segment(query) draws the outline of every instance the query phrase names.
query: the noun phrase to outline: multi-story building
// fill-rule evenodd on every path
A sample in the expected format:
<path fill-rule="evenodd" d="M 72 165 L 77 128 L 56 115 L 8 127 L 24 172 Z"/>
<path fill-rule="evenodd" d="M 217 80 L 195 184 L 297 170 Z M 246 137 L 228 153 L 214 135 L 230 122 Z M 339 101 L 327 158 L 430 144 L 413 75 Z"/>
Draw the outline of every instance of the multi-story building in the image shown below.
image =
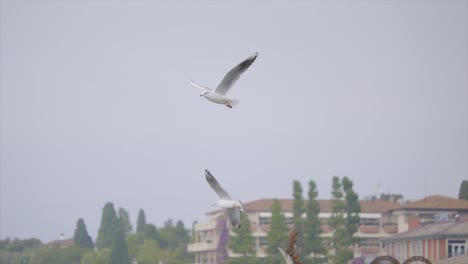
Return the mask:
<path fill-rule="evenodd" d="M 359 215 L 361 219 L 361 224 L 356 236 L 360 238 L 360 243 L 356 248 L 356 255 L 365 254 L 377 254 L 381 251 L 380 238 L 389 236 L 398 232 L 396 222 L 391 223 L 383 220 L 387 219 L 383 215 L 389 210 L 397 208 L 397 204 L 388 201 L 380 200 L 364 200 L 360 201 L 361 207 L 361 212 Z M 224 221 L 224 214 L 218 211 L 208 213 L 208 220 L 203 223 L 195 224 L 194 235 L 195 242 L 188 246 L 188 251 L 194 253 L 195 257 L 195 263 L 219 263 L 218 259 L 226 254 L 231 257 L 235 257 L 237 255 L 226 248 L 226 239 L 229 232 Z M 256 257 L 263 257 L 267 256 L 266 249 L 266 238 L 270 229 L 271 209 L 274 199 L 261 199 L 255 201 L 249 202 L 244 205 L 247 216 L 251 223 L 251 230 L 252 234 L 255 239 L 256 253 Z M 324 237 L 330 237 L 332 233 L 327 223 L 332 213 L 332 200 L 318 200 L 321 210 L 319 216 L 323 223 L 322 228 Z M 283 213 L 289 226 L 293 224 L 292 217 L 293 199 L 278 199 L 281 205 Z M 224 248 L 219 245 L 224 244 Z M 307 203 L 307 199 L 303 202 Z"/>
<path fill-rule="evenodd" d="M 468 218 L 468 201 L 461 200 L 437 195 L 427 197 L 418 201 L 410 202 L 399 199 L 385 199 L 385 197 L 401 197 L 388 195 L 361 201 L 360 226 L 355 236 L 360 238 L 359 244 L 354 247 L 356 256 L 365 255 L 369 256 L 386 254 L 382 241 L 391 241 L 386 239 L 398 233 L 402 233 L 417 227 L 438 221 L 447 220 L 457 217 L 461 219 Z M 195 242 L 188 246 L 188 251 L 195 254 L 195 263 L 220 263 L 219 259 L 226 256 L 235 257 L 236 255 L 227 248 L 227 242 L 229 235 L 229 228 L 225 221 L 223 211 L 215 211 L 207 214 L 208 218 L 206 222 L 195 225 L 194 234 Z M 274 199 L 261 199 L 244 204 L 245 211 L 251 223 L 251 232 L 255 239 L 256 257 L 266 257 L 266 238 L 270 228 L 271 209 Z M 327 223 L 332 213 L 332 200 L 318 200 L 321 209 L 319 216 L 322 222 L 322 237 L 331 237 L 332 233 Z M 292 217 L 293 199 L 277 199 L 280 203 L 288 225 L 292 226 Z"/>
<path fill-rule="evenodd" d="M 393 236 L 381 239 L 387 254 L 402 262 L 412 256 L 422 256 L 433 262 L 457 256 L 466 255 L 468 246 L 468 220 L 461 220 L 458 218 L 454 220 L 440 220 L 441 222 L 433 224 L 427 224 Z"/>

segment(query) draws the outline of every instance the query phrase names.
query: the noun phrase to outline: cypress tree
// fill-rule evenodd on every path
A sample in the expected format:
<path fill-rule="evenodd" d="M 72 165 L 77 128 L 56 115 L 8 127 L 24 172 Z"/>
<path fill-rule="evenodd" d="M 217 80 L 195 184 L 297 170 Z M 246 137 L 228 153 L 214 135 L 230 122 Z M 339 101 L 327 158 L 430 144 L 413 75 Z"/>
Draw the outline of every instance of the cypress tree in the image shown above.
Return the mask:
<path fill-rule="evenodd" d="M 344 195 L 342 191 L 342 186 L 339 177 L 335 176 L 332 179 L 332 215 L 329 220 L 329 226 L 333 231 L 333 235 L 331 239 L 333 250 L 334 248 L 334 254 L 332 262 L 336 264 L 341 264 L 342 258 L 343 253 L 341 253 L 347 245 L 348 240 L 349 242 L 348 234 L 346 228 L 346 221 L 344 216 L 346 205 L 343 199 Z"/>
<path fill-rule="evenodd" d="M 77 225 L 74 234 L 74 242 L 75 246 L 82 248 L 88 248 L 92 249 L 94 246 L 92 239 L 88 234 L 84 220 L 80 217 L 77 222 Z"/>
<path fill-rule="evenodd" d="M 319 236 L 322 232 L 321 222 L 319 218 L 320 209 L 320 205 L 317 201 L 318 193 L 315 182 L 312 179 L 309 183 L 308 201 L 306 207 L 305 233 L 304 246 L 304 255 L 312 254 L 313 256 L 312 263 L 320 263 L 322 259 L 317 257 L 321 255 L 325 255 L 325 249 L 322 244 L 322 238 Z"/>
<path fill-rule="evenodd" d="M 104 205 L 103 211 L 100 228 L 99 227 L 98 236 L 96 242 L 97 247 L 100 249 L 113 246 L 112 243 L 115 233 L 119 228 L 119 222 L 114 208 L 113 203 L 109 202 Z"/>
<path fill-rule="evenodd" d="M 301 185 L 299 181 L 293 181 L 293 220 L 295 228 L 298 234 L 296 238 L 296 251 L 301 259 L 303 258 L 304 235 L 304 221 L 302 217 L 304 210 L 304 201 L 302 195 L 302 189 Z"/>
<path fill-rule="evenodd" d="M 141 232 L 142 234 L 145 230 L 146 224 L 146 219 L 145 214 L 143 210 L 144 209 L 140 209 L 138 214 L 137 223 L 136 232 L 139 233 Z"/>
<path fill-rule="evenodd" d="M 461 199 L 468 200 L 468 182 L 467 180 L 463 180 L 460 186 L 459 191 L 458 198 Z"/>
<path fill-rule="evenodd" d="M 333 206 L 333 214 L 330 220 L 330 226 L 334 231 L 332 239 L 335 254 L 333 258 L 333 263 L 346 263 L 353 258 L 353 253 L 347 248 L 356 242 L 356 238 L 353 237 L 359 226 L 360 218 L 359 219 L 360 206 L 357 193 L 352 190 L 353 184 L 349 178 L 345 177 L 340 181 L 339 177 L 334 176 L 333 179 L 332 191 L 333 199 L 332 198 Z"/>
<path fill-rule="evenodd" d="M 127 236 L 130 235 L 132 231 L 132 226 L 130 220 L 129 212 L 122 208 L 119 208 L 119 220 L 122 225 L 125 237 L 129 237 Z"/>
<path fill-rule="evenodd" d="M 278 247 L 285 247 L 288 243 L 288 227 L 286 223 L 286 220 L 284 216 L 281 211 L 282 211 L 281 205 L 278 200 L 275 199 L 272 205 L 271 214 L 270 230 L 267 236 L 267 252 L 270 256 L 269 259 L 271 263 L 278 263 L 282 261 L 282 257 L 279 251 L 278 252 Z"/>
<path fill-rule="evenodd" d="M 359 214 L 361 210 L 360 204 L 358 199 L 358 195 L 353 190 L 353 183 L 350 179 L 345 176 L 342 181 L 343 190 L 345 194 L 346 208 L 346 228 L 348 235 L 350 239 L 349 243 L 350 245 L 357 242 L 357 238 L 353 237 L 359 228 L 360 220 Z"/>
<path fill-rule="evenodd" d="M 130 264 L 127 245 L 125 240 L 125 236 L 122 228 L 117 228 L 116 233 L 115 231 L 113 240 L 112 244 L 110 260 L 111 258 L 111 264 Z"/>

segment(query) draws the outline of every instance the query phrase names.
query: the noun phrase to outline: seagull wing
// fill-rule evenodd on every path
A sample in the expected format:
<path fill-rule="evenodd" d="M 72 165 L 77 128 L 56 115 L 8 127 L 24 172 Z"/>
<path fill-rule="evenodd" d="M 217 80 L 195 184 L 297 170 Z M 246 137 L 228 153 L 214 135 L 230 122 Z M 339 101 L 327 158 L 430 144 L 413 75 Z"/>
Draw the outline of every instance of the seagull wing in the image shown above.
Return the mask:
<path fill-rule="evenodd" d="M 230 200 L 231 198 L 229 194 L 222 188 L 216 179 L 209 171 L 205 169 L 205 176 L 207 181 L 212 189 L 217 193 L 220 198 L 221 199 Z"/>
<path fill-rule="evenodd" d="M 235 208 L 230 208 L 226 209 L 228 217 L 230 222 L 233 227 L 238 228 L 240 227 L 240 213 L 239 209 Z"/>
<path fill-rule="evenodd" d="M 255 53 L 255 54 L 249 57 L 232 69 L 228 72 L 215 90 L 216 93 L 223 95 L 225 95 L 236 81 L 240 78 L 240 75 L 246 71 L 252 64 L 258 56 L 258 52 Z"/>
<path fill-rule="evenodd" d="M 282 249 L 278 247 L 278 249 L 282 255 L 286 262 L 286 264 L 293 264 L 293 261 L 290 255 L 286 254 Z"/>
<path fill-rule="evenodd" d="M 211 91 L 211 89 L 207 87 L 194 82 L 195 81 L 189 80 L 188 81 L 189 83 L 194 86 L 199 88 L 203 91 Z"/>

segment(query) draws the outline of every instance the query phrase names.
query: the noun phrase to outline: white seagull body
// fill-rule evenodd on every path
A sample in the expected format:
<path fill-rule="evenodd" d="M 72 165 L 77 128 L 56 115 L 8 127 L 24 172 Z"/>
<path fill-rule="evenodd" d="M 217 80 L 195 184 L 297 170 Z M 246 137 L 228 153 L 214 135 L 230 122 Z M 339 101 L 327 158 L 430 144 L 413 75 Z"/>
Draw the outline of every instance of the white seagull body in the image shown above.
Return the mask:
<path fill-rule="evenodd" d="M 245 212 L 242 203 L 238 200 L 233 200 L 229 194 L 222 188 L 218 182 L 211 173 L 207 170 L 205 170 L 205 177 L 207 181 L 210 186 L 218 195 L 220 199 L 213 205 L 216 205 L 226 209 L 228 218 L 232 226 L 237 228 L 241 228 L 240 219 L 240 212 Z"/>
<path fill-rule="evenodd" d="M 203 94 L 199 95 L 204 97 L 208 100 L 215 103 L 225 105 L 230 108 L 239 103 L 239 100 L 227 98 L 226 95 L 235 82 L 240 78 L 241 74 L 245 72 L 252 64 L 258 56 L 258 52 L 249 57 L 229 71 L 222 80 L 219 84 L 216 89 L 213 90 L 205 86 L 198 84 L 191 80 L 188 81 L 193 85 L 201 89 Z"/>

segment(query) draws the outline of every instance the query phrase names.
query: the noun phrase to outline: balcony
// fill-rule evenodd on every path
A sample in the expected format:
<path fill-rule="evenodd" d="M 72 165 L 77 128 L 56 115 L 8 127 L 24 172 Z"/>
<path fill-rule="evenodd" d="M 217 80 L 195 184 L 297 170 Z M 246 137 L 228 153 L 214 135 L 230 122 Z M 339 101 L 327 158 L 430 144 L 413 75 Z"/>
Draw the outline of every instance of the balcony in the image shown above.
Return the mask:
<path fill-rule="evenodd" d="M 372 234 L 379 233 L 380 228 L 379 226 L 371 225 L 362 225 L 359 227 L 359 231 L 362 233 Z"/>
<path fill-rule="evenodd" d="M 398 226 L 385 226 L 384 229 L 385 232 L 388 233 L 397 233 L 398 231 Z"/>
<path fill-rule="evenodd" d="M 215 243 L 201 242 L 199 243 L 193 243 L 188 245 L 187 250 L 189 252 L 194 252 L 207 251 L 216 250 L 217 245 Z"/>
<path fill-rule="evenodd" d="M 206 223 L 197 223 L 195 226 L 195 231 L 214 230 L 217 226 L 215 225 L 217 224 L 216 221 L 210 221 Z"/>

